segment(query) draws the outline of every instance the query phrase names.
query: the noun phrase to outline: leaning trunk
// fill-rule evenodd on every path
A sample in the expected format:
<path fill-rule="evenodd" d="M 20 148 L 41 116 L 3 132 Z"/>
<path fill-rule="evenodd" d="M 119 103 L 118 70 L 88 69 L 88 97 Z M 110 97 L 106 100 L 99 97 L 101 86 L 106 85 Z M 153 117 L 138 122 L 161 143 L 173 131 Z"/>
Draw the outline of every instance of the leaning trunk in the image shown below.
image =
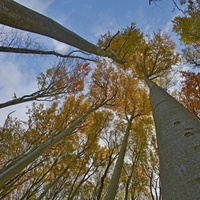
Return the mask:
<path fill-rule="evenodd" d="M 65 137 L 71 134 L 77 127 L 79 125 L 90 115 L 90 113 L 94 112 L 97 109 L 89 109 L 87 112 L 78 119 L 71 124 L 67 129 L 48 139 L 43 143 L 37 147 L 35 148 L 34 148 L 27 153 L 23 154 L 22 156 L 15 160 L 8 166 L 2 169 L 1 168 L 0 179 L 0 187 L 4 186 L 3 185 L 17 174 L 19 173 L 26 167 L 31 163 L 37 158 L 43 154 L 46 150 L 54 145 Z"/>
<path fill-rule="evenodd" d="M 49 37 L 64 43 L 75 47 L 81 50 L 97 55 L 108 57 L 118 62 L 120 62 L 120 61 L 116 59 L 110 51 L 106 51 L 95 45 L 89 42 L 73 32 L 66 28 L 61 25 L 55 21 L 49 18 L 34 11 L 23 6 L 12 0 L 1 0 L 0 3 L 0 23 L 9 26 L 34 33 L 35 33 Z"/>
<path fill-rule="evenodd" d="M 159 153 L 160 165 L 160 169 L 162 189 L 162 194 L 163 200 L 175 200 L 182 199 L 180 200 L 199 199 L 200 197 L 200 123 L 198 119 L 194 116 L 177 101 L 160 87 L 151 81 L 147 79 L 146 81 L 149 87 L 150 91 L 150 98 L 153 115 L 155 123 Z"/>

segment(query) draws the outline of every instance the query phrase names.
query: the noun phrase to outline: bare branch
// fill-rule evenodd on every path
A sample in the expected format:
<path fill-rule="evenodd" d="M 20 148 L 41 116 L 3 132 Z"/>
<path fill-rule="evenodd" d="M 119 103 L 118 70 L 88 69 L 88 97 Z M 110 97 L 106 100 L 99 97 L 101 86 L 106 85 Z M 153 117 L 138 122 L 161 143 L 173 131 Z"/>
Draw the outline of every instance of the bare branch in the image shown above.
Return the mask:
<path fill-rule="evenodd" d="M 116 36 L 121 32 L 119 31 L 114 35 L 113 36 L 110 40 L 108 44 L 104 49 L 105 50 L 106 50 L 110 47 L 111 43 Z"/>
<path fill-rule="evenodd" d="M 8 114 L 6 119 L 4 123 L 2 131 L 4 131 L 7 125 L 10 115 L 14 113 L 15 111 L 16 110 L 13 111 Z"/>
<path fill-rule="evenodd" d="M 186 16 L 187 16 L 185 12 L 179 7 L 175 1 L 176 0 L 172 0 L 177 9 L 183 13 L 185 17 Z"/>
<path fill-rule="evenodd" d="M 85 60 L 89 61 L 98 62 L 98 60 L 96 59 L 86 58 L 81 56 L 77 56 L 71 55 L 73 53 L 66 54 L 62 54 L 55 51 L 49 51 L 33 49 L 24 48 L 20 48 L 10 47 L 0 46 L 0 52 L 18 53 L 25 54 L 30 54 L 47 55 L 54 55 L 58 57 L 65 58 L 73 58 Z"/>

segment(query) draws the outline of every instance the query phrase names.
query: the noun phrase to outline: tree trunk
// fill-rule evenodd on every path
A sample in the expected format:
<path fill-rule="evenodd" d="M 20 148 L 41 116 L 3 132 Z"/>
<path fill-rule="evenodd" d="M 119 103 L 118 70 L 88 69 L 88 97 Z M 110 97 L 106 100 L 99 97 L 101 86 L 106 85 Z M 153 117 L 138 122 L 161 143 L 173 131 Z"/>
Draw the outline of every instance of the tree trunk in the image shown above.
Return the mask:
<path fill-rule="evenodd" d="M 102 177 L 101 176 L 100 185 L 97 195 L 96 200 L 100 200 L 101 198 L 104 185 L 105 180 L 108 173 L 110 167 L 113 161 L 112 158 L 112 154 L 109 158 L 109 161 L 107 166 Z"/>
<path fill-rule="evenodd" d="M 34 148 L 27 153 L 24 154 L 16 160 L 12 162 L 12 163 L 1 170 L 0 179 L 0 187 L 4 185 L 7 181 L 14 177 L 15 175 L 19 173 L 26 167 L 31 163 L 37 158 L 44 153 L 47 149 L 51 147 L 68 135 L 69 135 L 75 130 L 77 126 L 83 122 L 90 114 L 91 113 L 97 109 L 89 109 L 87 112 L 78 119 L 71 124 L 67 129 L 52 137 L 51 137 L 45 141 L 45 142 L 38 146 L 39 147 Z"/>
<path fill-rule="evenodd" d="M 156 129 L 158 146 L 159 150 L 160 168 L 162 191 L 162 196 L 163 200 L 190 200 L 188 199 L 195 200 L 200 199 L 200 123 L 198 119 L 194 116 L 177 101 L 160 87 L 151 81 L 147 79 L 146 80 L 150 90 L 150 99 L 155 125 Z"/>
<path fill-rule="evenodd" d="M 119 183 L 119 181 L 123 165 L 125 153 L 126 152 L 127 144 L 129 136 L 130 131 L 131 129 L 131 125 L 134 118 L 132 115 L 131 117 L 128 121 L 128 123 L 123 140 L 119 155 L 116 163 L 112 177 L 108 187 L 108 190 L 104 199 L 105 200 L 114 200 L 116 195 Z"/>
<path fill-rule="evenodd" d="M 52 182 L 47 185 L 47 186 L 37 199 L 38 200 L 42 200 L 45 196 L 48 191 L 54 186 L 57 184 L 60 179 L 65 173 L 69 168 L 68 166 L 57 176 L 59 177 L 55 177 L 57 178 Z"/>
<path fill-rule="evenodd" d="M 1 0 L 0 3 L 0 23 L 11 27 L 16 28 L 34 33 L 35 33 L 49 37 L 64 43 L 75 47 L 79 49 L 96 55 L 108 57 L 116 61 L 116 62 L 120 62 L 120 61 L 116 59 L 110 51 L 107 51 L 89 42 L 73 32 L 64 27 L 55 21 L 49 18 L 34 11 L 23 6 L 12 0 Z"/>

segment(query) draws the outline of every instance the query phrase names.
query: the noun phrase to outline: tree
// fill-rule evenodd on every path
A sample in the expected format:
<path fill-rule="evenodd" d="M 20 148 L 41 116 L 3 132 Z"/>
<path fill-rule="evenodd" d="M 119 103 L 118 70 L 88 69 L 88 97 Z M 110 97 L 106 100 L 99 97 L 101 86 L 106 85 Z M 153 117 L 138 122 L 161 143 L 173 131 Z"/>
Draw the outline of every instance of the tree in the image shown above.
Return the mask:
<path fill-rule="evenodd" d="M 130 69 L 133 69 L 133 74 L 138 73 L 136 75 L 140 78 L 142 73 L 150 91 L 150 98 L 153 115 L 155 123 L 158 143 L 160 163 L 160 172 L 162 188 L 162 196 L 164 199 L 183 198 L 190 199 L 190 198 L 194 199 L 198 197 L 198 174 L 199 174 L 197 165 L 200 161 L 198 155 L 198 151 L 199 137 L 198 137 L 200 125 L 199 121 L 178 102 L 161 88 L 149 79 L 155 79 L 160 76 L 174 64 L 177 62 L 177 55 L 174 54 L 174 45 L 167 36 L 159 34 L 154 35 L 154 38 L 149 40 L 141 47 L 139 49 L 133 56 L 134 58 L 131 65 L 125 63 L 122 67 L 126 69 L 130 74 Z M 130 52 L 129 47 L 133 48 L 134 45 L 124 45 L 123 48 Z M 124 42 L 123 44 L 127 44 L 128 37 L 126 39 L 122 33 L 121 37 Z M 187 173 L 187 175 L 181 170 L 183 166 Z M 112 48 L 113 41 L 109 48 Z M 131 60 L 131 55 L 127 57 Z M 120 38 L 115 37 L 117 41 Z M 115 50 L 118 47 L 114 46 Z M 189 182 L 193 183 L 190 186 Z M 186 188 L 183 191 L 182 188 Z"/>
<path fill-rule="evenodd" d="M 115 85 L 110 85 L 109 79 L 105 79 L 104 83 L 102 83 L 98 80 L 102 77 L 94 73 L 93 82 L 91 86 L 91 90 L 90 92 L 89 99 L 84 99 L 84 95 L 80 95 L 77 99 L 73 96 L 69 96 L 69 97 L 65 99 L 65 104 L 63 105 L 64 109 L 68 109 L 69 115 L 73 114 L 72 117 L 69 116 L 70 121 L 67 124 L 67 126 L 64 125 L 64 129 L 60 130 L 50 137 L 43 139 L 42 142 L 37 145 L 31 149 L 21 155 L 16 159 L 8 165 L 1 169 L 0 180 L 0 187 L 17 174 L 37 158 L 41 155 L 48 149 L 60 141 L 67 136 L 71 135 L 77 128 L 79 126 L 87 119 L 90 114 L 94 112 L 101 107 L 107 104 L 112 104 L 112 102 L 115 97 L 118 90 Z M 61 127 L 63 127 L 63 123 L 66 124 L 66 119 L 64 118 L 62 122 Z"/>
<path fill-rule="evenodd" d="M 160 33 L 154 35 L 153 38 L 148 39 L 144 38 L 143 34 L 134 25 L 125 29 L 120 33 L 113 36 L 110 34 L 105 35 L 102 42 L 100 40 L 101 49 L 89 44 L 53 21 L 30 10 L 10 0 L 5 0 L 0 2 L 1 9 L 0 18 L 2 23 L 7 25 L 45 35 L 74 46 L 83 50 L 103 56 L 108 56 L 118 61 L 123 61 L 115 64 L 124 70 L 127 74 L 131 74 L 133 79 L 137 79 L 140 84 L 144 87 L 145 81 L 150 90 L 150 98 L 153 115 L 155 123 L 157 136 L 160 162 L 160 170 L 162 189 L 162 195 L 164 199 L 195 199 L 199 198 L 199 176 L 200 171 L 198 164 L 200 161 L 199 152 L 200 136 L 199 138 L 200 126 L 199 120 L 186 110 L 182 105 L 155 83 L 152 80 L 156 81 L 159 76 L 163 76 L 173 64 L 177 62 L 177 56 L 174 52 L 175 47 L 170 38 Z M 37 148 L 30 151 L 25 159 L 29 158 L 33 159 L 27 163 L 20 157 L 3 169 L 5 179 L 0 179 L 2 183 L 8 181 L 12 175 L 11 173 L 17 173 L 25 166 L 29 164 L 35 159 L 30 155 L 34 152 L 41 152 L 37 150 L 44 147 L 47 143 L 52 145 L 51 141 L 60 141 L 60 139 L 74 131 L 91 113 L 103 105 L 110 106 L 109 103 L 113 102 L 117 89 L 113 84 L 109 85 L 110 80 L 113 80 L 108 76 L 103 76 L 107 79 L 102 79 L 97 76 L 94 80 L 95 87 L 91 88 L 91 98 L 87 101 L 83 103 L 88 108 L 86 112 L 81 112 L 82 115 L 76 115 L 77 117 L 66 130 L 48 139 Z M 55 29 L 46 32 L 46 26 L 42 26 L 41 22 L 50 22 L 49 26 Z M 23 164 L 18 171 L 13 171 L 16 163 L 20 163 Z M 56 30 L 61 30 L 59 35 L 61 38 L 54 38 Z M 65 34 L 70 35 L 72 43 L 67 40 Z M 75 45 L 74 39 L 76 39 L 83 47 Z M 17 23 L 20 21 L 24 22 L 27 18 L 29 23 Z M 16 21 L 12 14 L 15 13 L 18 18 Z M 117 58 L 113 57 L 110 51 L 115 54 Z M 194 41 L 190 38 L 185 41 Z M 39 21 L 32 21 L 31 18 L 38 20 Z M 194 35 L 198 31 L 194 29 Z M 90 102 L 94 103 L 92 108 Z M 27 26 L 31 23 L 31 28 Z M 100 92 L 96 89 L 99 88 Z M 198 26 L 193 27 L 198 28 Z"/>
<path fill-rule="evenodd" d="M 114 60 L 118 61 L 112 53 L 104 50 L 93 44 L 92 44 L 71 31 L 59 24 L 53 20 L 21 5 L 14 1 L 10 0 L 2 0 L 0 3 L 0 23 L 9 26 L 23 30 L 28 31 L 49 37 L 57 40 L 66 44 L 68 44 L 86 52 L 102 56 L 110 57 Z"/>
<path fill-rule="evenodd" d="M 130 77 L 120 70 L 118 70 L 117 73 L 118 77 L 117 78 L 119 83 L 120 91 L 120 95 L 121 96 L 116 99 L 120 99 L 120 104 L 118 101 L 117 111 L 118 115 L 126 122 L 123 139 L 122 142 L 118 158 L 117 159 L 114 170 L 108 189 L 105 199 L 115 199 L 115 198 L 119 184 L 120 176 L 122 171 L 125 155 L 129 141 L 129 136 L 131 133 L 132 128 L 133 130 L 133 121 L 140 117 L 144 115 L 148 115 L 149 109 L 148 110 L 147 96 L 145 96 L 145 92 L 144 89 L 139 87 L 138 82 L 139 81 L 134 80 Z"/>
<path fill-rule="evenodd" d="M 199 11 L 200 7 L 199 2 L 198 0 L 192 1 L 194 0 L 189 0 L 188 2 L 188 6 L 186 10 L 183 12 L 187 15 L 185 16 L 179 16 L 175 17 L 173 21 L 174 25 L 173 26 L 173 30 L 182 38 L 180 38 L 183 43 L 188 44 L 199 42 L 200 40 L 199 28 L 200 22 L 200 16 Z"/>
<path fill-rule="evenodd" d="M 152 82 L 148 80 L 147 82 L 150 88 L 150 97 L 156 128 L 159 152 L 160 164 L 160 170 L 162 189 L 162 194 L 163 198 L 170 199 L 177 198 L 186 199 L 190 198 L 194 199 L 199 197 L 198 182 L 198 164 L 200 160 L 198 155 L 199 139 L 198 135 L 200 131 L 200 125 L 198 120 L 190 113 L 179 103 L 175 99 L 169 95 L 159 87 Z"/>

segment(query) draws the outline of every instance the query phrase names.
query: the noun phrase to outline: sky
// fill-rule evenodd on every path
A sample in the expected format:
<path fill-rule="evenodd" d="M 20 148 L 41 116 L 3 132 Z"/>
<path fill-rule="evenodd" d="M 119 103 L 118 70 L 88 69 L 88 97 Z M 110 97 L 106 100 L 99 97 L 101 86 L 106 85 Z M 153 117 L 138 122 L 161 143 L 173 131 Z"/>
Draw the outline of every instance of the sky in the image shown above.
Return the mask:
<path fill-rule="evenodd" d="M 171 34 L 172 30 L 172 24 L 171 20 L 180 12 L 175 9 L 172 0 L 165 0 L 155 3 L 150 6 L 148 0 L 68 0 L 15 0 L 19 3 L 44 15 L 48 16 L 92 43 L 96 44 L 100 36 L 108 32 L 115 33 L 123 28 L 130 26 L 132 22 L 135 22 L 137 27 L 145 34 L 151 34 L 159 29 Z M 4 53 L 0 52 L 0 103 L 11 100 L 16 92 L 17 97 L 32 93 L 37 90 L 36 76 L 40 73 L 51 67 L 55 62 L 55 58 L 48 56 L 24 55 Z M 26 112 L 29 104 L 25 103 L 18 105 L 9 107 L 0 110 L 0 126 L 2 126 L 7 116 L 10 112 L 15 111 L 11 116 L 16 117 L 24 121 L 27 117 Z M 39 42 L 47 46 L 50 50 L 54 50 L 62 52 L 67 52 L 70 48 L 69 46 L 48 38 L 37 35 L 32 36 Z M 178 38 L 173 33 L 171 38 L 177 42 Z M 7 27 L 4 27 L 5 30 L 11 30 Z"/>

